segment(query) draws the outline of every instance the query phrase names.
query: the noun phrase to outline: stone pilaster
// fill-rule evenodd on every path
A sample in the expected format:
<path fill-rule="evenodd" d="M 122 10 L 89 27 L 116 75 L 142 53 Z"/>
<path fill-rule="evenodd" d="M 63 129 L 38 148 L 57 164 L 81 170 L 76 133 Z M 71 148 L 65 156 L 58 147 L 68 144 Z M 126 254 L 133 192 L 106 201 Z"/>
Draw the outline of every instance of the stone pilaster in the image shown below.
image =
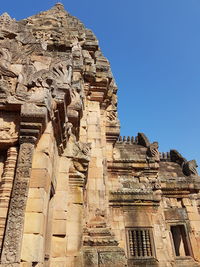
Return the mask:
<path fill-rule="evenodd" d="M 16 264 L 20 263 L 21 245 L 23 232 L 24 218 L 26 204 L 28 191 L 29 187 L 29 182 L 31 170 L 33 150 L 34 150 L 34 144 L 25 142 L 20 145 L 19 155 L 18 158 L 16 171 L 16 175 L 13 187 L 8 216 L 3 247 L 1 259 L 1 263 L 5 266 L 8 264 Z"/>

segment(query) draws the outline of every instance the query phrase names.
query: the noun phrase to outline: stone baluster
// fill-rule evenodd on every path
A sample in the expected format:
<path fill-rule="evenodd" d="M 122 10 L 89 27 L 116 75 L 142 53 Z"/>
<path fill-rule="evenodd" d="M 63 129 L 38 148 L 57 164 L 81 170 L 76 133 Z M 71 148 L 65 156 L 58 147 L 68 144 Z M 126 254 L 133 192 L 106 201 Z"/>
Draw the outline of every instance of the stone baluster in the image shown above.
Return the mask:
<path fill-rule="evenodd" d="M 133 232 L 133 239 L 134 251 L 134 255 L 132 256 L 138 256 L 138 251 L 137 238 L 137 233 L 135 229 Z"/>
<path fill-rule="evenodd" d="M 147 256 L 152 256 L 151 244 L 150 239 L 150 235 L 149 230 L 146 230 L 146 237 L 147 251 Z"/>
<path fill-rule="evenodd" d="M 146 236 L 146 231 L 144 230 L 142 230 L 142 237 L 143 243 L 142 241 L 143 245 L 143 256 L 146 257 L 147 255 L 147 249 Z"/>
<path fill-rule="evenodd" d="M 133 236 L 133 232 L 132 231 L 128 231 L 129 237 L 129 244 L 130 254 L 133 256 L 135 256 L 134 245 Z"/>
<path fill-rule="evenodd" d="M 143 243 L 142 236 L 142 232 L 140 229 L 138 232 L 138 236 L 139 250 L 138 256 L 141 256 L 139 257 L 143 256 L 143 252 L 142 241 Z"/>

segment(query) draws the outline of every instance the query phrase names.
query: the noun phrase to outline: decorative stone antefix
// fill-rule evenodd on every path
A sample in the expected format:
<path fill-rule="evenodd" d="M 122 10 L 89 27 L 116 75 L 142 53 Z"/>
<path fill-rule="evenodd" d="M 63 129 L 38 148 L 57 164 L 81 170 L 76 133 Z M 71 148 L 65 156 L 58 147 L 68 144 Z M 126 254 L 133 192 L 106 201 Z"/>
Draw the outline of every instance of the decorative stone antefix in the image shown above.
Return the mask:
<path fill-rule="evenodd" d="M 198 166 L 195 160 L 190 160 L 192 161 L 188 161 L 183 164 L 183 173 L 187 176 L 198 176 L 197 168 Z"/>
<path fill-rule="evenodd" d="M 141 146 L 147 147 L 147 157 L 149 160 L 153 160 L 157 162 L 161 161 L 160 160 L 160 154 L 158 150 L 159 147 L 158 142 L 156 142 L 150 143 L 148 139 L 145 135 L 144 133 L 138 133 L 138 136 L 136 138 L 136 143 L 139 145 L 143 145 Z"/>
<path fill-rule="evenodd" d="M 182 168 L 183 174 L 186 176 L 198 176 L 197 168 L 198 166 L 195 160 L 192 160 L 188 161 L 184 158 L 183 157 L 177 150 L 170 150 L 170 157 L 172 162 L 175 162 L 179 164 Z"/>
<path fill-rule="evenodd" d="M 160 155 L 158 149 L 159 145 L 158 147 L 158 142 L 153 142 L 153 143 L 149 145 L 147 152 L 147 155 L 151 158 L 158 162 L 160 161 Z"/>
<path fill-rule="evenodd" d="M 138 133 L 137 137 L 136 138 L 136 142 L 137 144 L 145 147 L 149 147 L 150 145 L 150 143 L 148 139 L 144 133 Z"/>

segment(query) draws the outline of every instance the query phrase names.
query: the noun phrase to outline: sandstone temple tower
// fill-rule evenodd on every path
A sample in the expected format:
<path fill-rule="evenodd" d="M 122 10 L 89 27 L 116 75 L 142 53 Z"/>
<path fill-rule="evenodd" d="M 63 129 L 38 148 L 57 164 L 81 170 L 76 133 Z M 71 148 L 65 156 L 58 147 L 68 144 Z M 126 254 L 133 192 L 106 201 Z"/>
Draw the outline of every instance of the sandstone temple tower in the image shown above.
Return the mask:
<path fill-rule="evenodd" d="M 19 267 L 41 266 L 48 267 L 109 267 L 156 266 L 160 267 L 185 266 L 200 266 L 200 178 L 197 173 L 195 160 L 188 161 L 175 150 L 165 153 L 158 152 L 158 142 L 150 142 L 144 134 L 140 133 L 135 137 L 120 137 L 120 128 L 117 112 L 117 88 L 107 59 L 103 56 L 96 38 L 79 20 L 65 11 L 62 4 L 56 4 L 52 9 L 20 21 L 13 20 L 6 12 L 0 16 L 0 189 L 0 266 Z"/>

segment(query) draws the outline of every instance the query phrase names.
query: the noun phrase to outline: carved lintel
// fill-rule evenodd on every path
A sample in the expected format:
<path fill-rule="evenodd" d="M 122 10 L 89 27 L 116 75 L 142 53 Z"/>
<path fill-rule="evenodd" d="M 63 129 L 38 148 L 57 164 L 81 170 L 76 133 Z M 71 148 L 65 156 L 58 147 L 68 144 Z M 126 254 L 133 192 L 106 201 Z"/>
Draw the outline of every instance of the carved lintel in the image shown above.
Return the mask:
<path fill-rule="evenodd" d="M 32 164 L 32 159 L 34 147 L 34 144 L 28 143 L 24 143 L 20 145 L 20 147 L 15 178 L 10 204 L 8 215 L 7 224 L 5 234 L 1 259 L 1 264 L 15 264 L 20 262 L 21 250 L 23 231 L 24 220 L 26 203 L 27 199 L 29 186 L 30 172 Z"/>

